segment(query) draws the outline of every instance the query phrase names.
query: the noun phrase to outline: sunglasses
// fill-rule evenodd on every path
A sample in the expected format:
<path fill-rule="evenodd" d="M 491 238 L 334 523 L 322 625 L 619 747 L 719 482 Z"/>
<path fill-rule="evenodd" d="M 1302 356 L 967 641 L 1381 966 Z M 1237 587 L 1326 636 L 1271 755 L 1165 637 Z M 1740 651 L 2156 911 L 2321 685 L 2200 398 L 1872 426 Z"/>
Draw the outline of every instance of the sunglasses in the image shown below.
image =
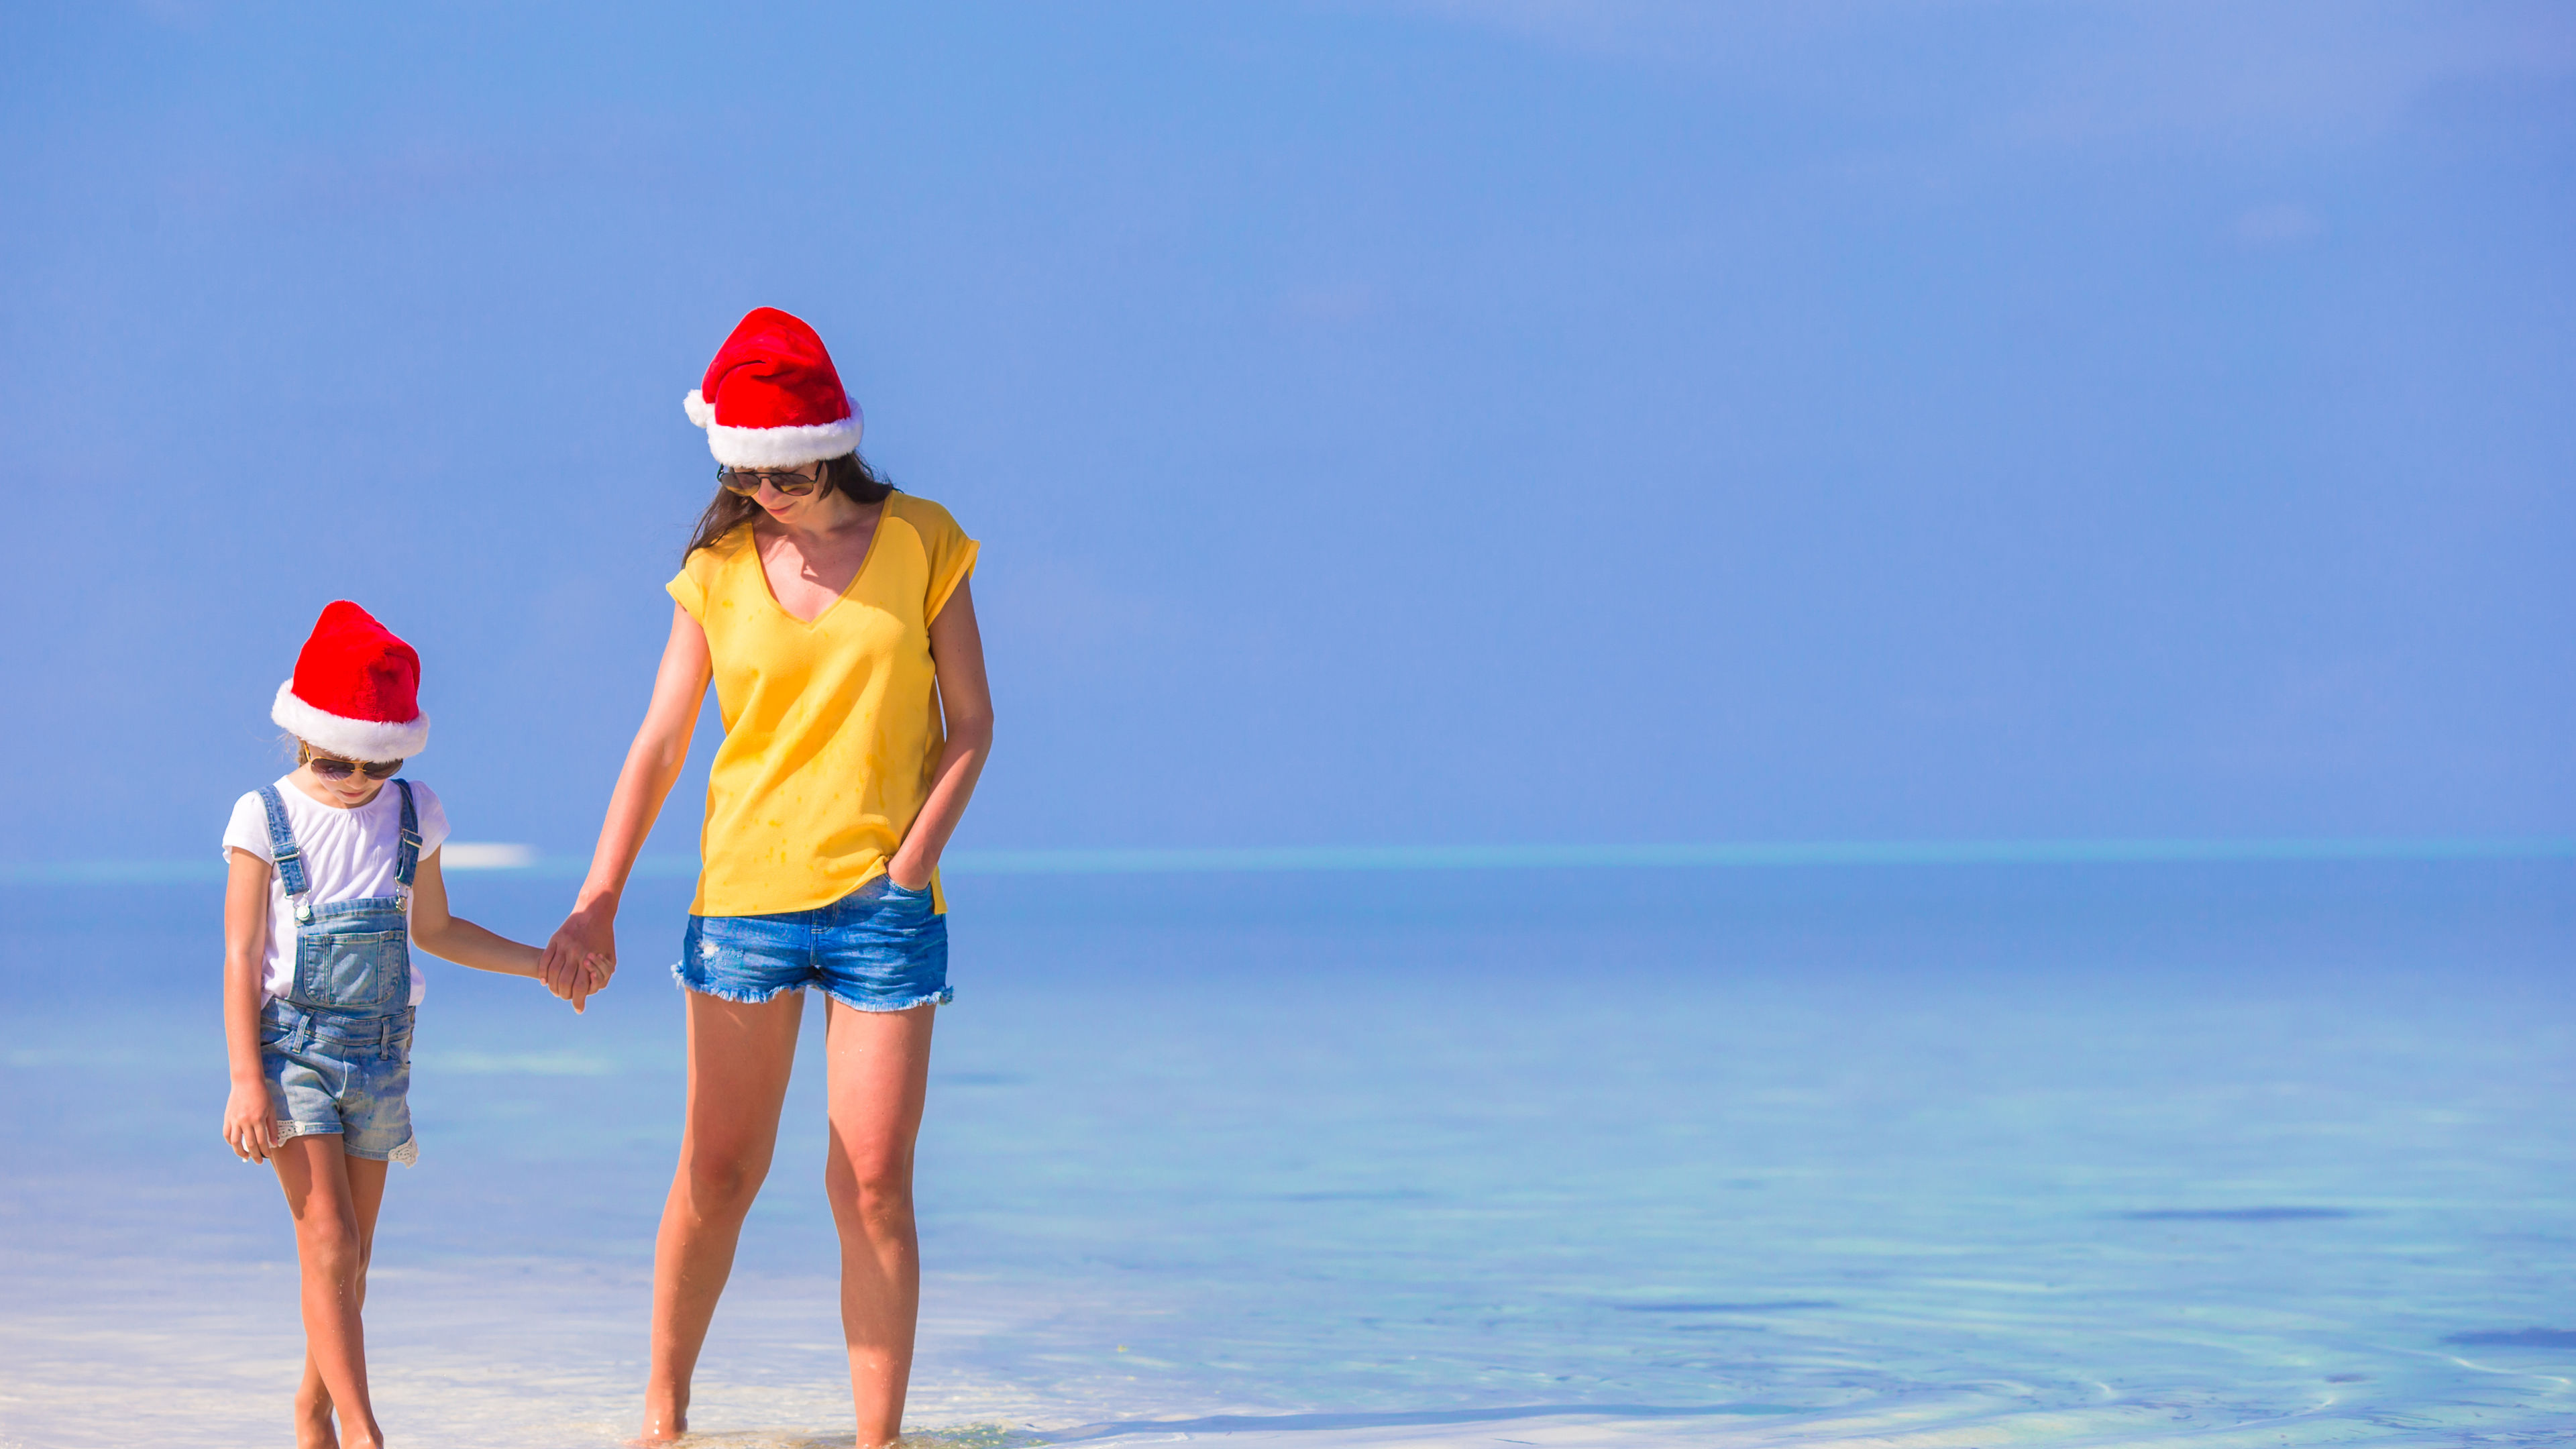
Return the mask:
<path fill-rule="evenodd" d="M 821 481 L 819 473 L 809 476 L 801 470 L 756 470 L 720 468 L 717 477 L 720 486 L 729 491 L 748 497 L 756 495 L 765 483 L 783 496 L 801 497 L 815 489 Z"/>
<path fill-rule="evenodd" d="M 313 754 L 308 751 L 303 759 L 318 777 L 333 780 L 346 780 L 354 773 L 362 772 L 368 779 L 381 781 L 393 777 L 405 762 L 400 759 L 388 762 L 362 762 Z"/>

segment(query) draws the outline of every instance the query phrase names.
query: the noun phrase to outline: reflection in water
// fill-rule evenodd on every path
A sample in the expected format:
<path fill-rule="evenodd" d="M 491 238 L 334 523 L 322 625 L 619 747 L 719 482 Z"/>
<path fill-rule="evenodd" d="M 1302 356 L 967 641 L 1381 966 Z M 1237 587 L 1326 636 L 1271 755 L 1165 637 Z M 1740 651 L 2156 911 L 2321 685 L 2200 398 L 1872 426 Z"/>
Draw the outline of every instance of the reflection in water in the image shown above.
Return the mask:
<path fill-rule="evenodd" d="M 2576 1331 L 2547 1328 L 2526 1328 L 2515 1330 L 2499 1330 L 2464 1332 L 2445 1335 L 2441 1341 L 2447 1344 L 2466 1346 L 2517 1347 L 2548 1349 L 2576 1349 Z"/>

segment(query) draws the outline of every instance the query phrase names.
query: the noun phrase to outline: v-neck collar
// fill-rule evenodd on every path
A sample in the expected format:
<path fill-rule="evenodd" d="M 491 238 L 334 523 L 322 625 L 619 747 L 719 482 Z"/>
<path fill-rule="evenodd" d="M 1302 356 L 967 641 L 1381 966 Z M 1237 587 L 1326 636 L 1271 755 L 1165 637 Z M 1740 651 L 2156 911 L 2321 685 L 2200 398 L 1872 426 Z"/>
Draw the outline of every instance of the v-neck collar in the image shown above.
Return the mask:
<path fill-rule="evenodd" d="M 814 628 L 831 615 L 850 595 L 864 577 L 877 552 L 890 517 L 892 493 L 879 502 L 879 513 L 873 527 L 869 543 L 857 568 L 848 582 L 826 607 L 810 620 L 799 618 L 777 598 L 774 586 L 767 575 L 765 558 L 760 554 L 756 522 L 752 524 L 751 548 L 754 565 L 760 576 L 765 597 L 782 616 L 806 629 Z"/>

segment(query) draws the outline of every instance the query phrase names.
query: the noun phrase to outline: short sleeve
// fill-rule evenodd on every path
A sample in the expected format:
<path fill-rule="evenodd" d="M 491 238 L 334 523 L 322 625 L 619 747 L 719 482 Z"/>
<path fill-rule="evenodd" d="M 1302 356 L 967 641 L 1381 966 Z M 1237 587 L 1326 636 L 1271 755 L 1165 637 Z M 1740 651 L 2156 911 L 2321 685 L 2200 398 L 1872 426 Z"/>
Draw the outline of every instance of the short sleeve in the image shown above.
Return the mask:
<path fill-rule="evenodd" d="M 930 503 L 919 525 L 928 564 L 928 588 L 922 617 L 926 623 L 936 619 L 953 593 L 971 575 L 979 553 L 980 543 L 967 536 L 945 509 Z"/>
<path fill-rule="evenodd" d="M 666 586 L 666 592 L 703 627 L 708 623 L 707 610 L 711 595 L 721 595 L 723 574 L 737 551 L 747 546 L 751 537 L 751 525 L 745 522 L 707 546 L 692 550 L 684 560 L 682 569 Z"/>
<path fill-rule="evenodd" d="M 438 850 L 449 836 L 450 826 L 439 797 L 427 786 L 415 781 L 413 787 L 415 810 L 422 842 L 421 853 L 425 856 Z"/>
<path fill-rule="evenodd" d="M 682 571 L 666 584 L 666 592 L 694 619 L 704 622 L 705 589 L 685 566 Z M 695 561 L 697 554 L 691 554 L 691 563 Z"/>
<path fill-rule="evenodd" d="M 256 791 L 241 796 L 233 808 L 222 838 L 221 850 L 228 861 L 230 850 L 237 847 L 264 861 L 273 862 L 264 804 Z"/>

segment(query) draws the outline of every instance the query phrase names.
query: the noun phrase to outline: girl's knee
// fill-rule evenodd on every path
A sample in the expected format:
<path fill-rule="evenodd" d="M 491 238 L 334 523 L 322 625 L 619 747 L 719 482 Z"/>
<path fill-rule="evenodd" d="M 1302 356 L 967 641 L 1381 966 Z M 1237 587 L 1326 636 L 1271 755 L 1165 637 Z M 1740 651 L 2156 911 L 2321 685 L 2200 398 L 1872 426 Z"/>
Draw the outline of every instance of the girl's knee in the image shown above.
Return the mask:
<path fill-rule="evenodd" d="M 300 1256 L 307 1265 L 327 1266 L 337 1274 L 347 1275 L 363 1272 L 366 1258 L 365 1246 L 355 1223 L 335 1214 L 313 1214 L 298 1222 L 296 1230 Z"/>
<path fill-rule="evenodd" d="M 765 1155 L 748 1152 L 692 1150 L 683 1167 L 681 1175 L 692 1200 L 703 1209 L 746 1208 L 764 1182 L 768 1164 Z"/>

